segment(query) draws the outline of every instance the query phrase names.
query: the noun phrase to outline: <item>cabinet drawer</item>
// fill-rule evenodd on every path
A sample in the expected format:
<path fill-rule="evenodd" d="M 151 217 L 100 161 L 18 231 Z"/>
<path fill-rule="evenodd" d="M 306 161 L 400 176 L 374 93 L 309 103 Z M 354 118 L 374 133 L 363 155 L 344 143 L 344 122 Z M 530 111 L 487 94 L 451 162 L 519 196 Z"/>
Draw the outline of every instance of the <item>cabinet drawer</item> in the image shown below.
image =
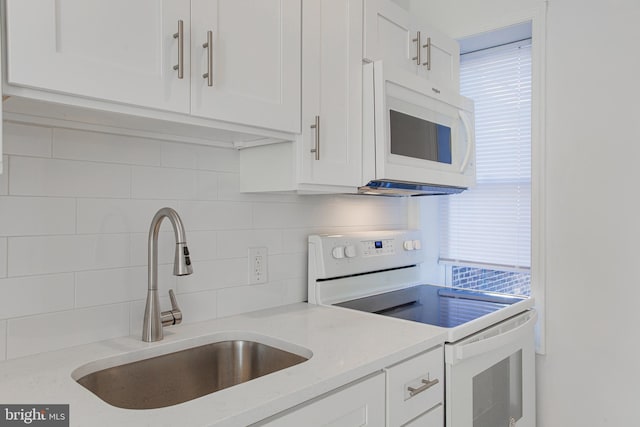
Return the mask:
<path fill-rule="evenodd" d="M 415 418 L 442 402 L 444 386 L 443 348 L 442 346 L 406 360 L 386 369 L 387 375 L 387 402 L 389 424 L 396 426 L 402 425 Z"/>
<path fill-rule="evenodd" d="M 441 403 L 437 407 L 424 414 L 404 425 L 403 427 L 442 427 L 444 424 L 444 407 Z"/>
<path fill-rule="evenodd" d="M 374 376 L 358 382 L 353 383 L 310 402 L 306 403 L 280 414 L 252 425 L 252 427 L 276 427 L 321 426 L 344 427 L 356 426 L 369 427 L 385 427 L 384 404 L 384 376 L 381 372 Z"/>

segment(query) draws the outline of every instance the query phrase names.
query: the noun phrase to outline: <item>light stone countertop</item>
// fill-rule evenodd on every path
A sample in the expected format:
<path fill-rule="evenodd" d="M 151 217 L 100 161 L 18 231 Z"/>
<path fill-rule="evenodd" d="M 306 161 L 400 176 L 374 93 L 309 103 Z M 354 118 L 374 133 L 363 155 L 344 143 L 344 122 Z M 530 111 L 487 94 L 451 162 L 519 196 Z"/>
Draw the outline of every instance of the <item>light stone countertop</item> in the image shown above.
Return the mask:
<path fill-rule="evenodd" d="M 70 404 L 70 426 L 207 426 L 211 425 L 230 426 L 248 425 L 370 374 L 444 342 L 446 334 L 442 328 L 339 308 L 317 306 L 301 303 L 219 319 L 165 328 L 165 339 L 155 343 L 144 343 L 137 337 L 131 336 L 0 362 L 0 404 Z M 303 355 L 314 354 L 309 360 L 298 365 L 180 404 L 160 409 L 140 410 L 122 409 L 109 405 L 75 382 L 71 376 L 73 371 L 91 362 L 91 366 L 77 371 L 82 374 L 108 367 L 110 358 L 116 357 L 119 364 L 195 346 L 230 339 L 245 339 L 257 341 Z"/>

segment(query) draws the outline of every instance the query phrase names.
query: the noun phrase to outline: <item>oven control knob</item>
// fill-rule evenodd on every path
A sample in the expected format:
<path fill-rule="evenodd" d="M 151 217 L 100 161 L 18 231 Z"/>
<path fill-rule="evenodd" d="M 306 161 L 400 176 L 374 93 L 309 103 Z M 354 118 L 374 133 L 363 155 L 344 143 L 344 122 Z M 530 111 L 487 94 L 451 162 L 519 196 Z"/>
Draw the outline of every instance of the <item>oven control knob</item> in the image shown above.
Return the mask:
<path fill-rule="evenodd" d="M 421 248 L 421 241 L 419 240 L 413 240 L 413 246 L 415 250 L 420 250 Z"/>
<path fill-rule="evenodd" d="M 332 253 L 333 258 L 337 259 L 341 259 L 345 257 L 345 247 L 341 246 L 338 246 L 333 248 Z"/>
<path fill-rule="evenodd" d="M 414 243 L 412 240 L 408 240 L 403 242 L 403 246 L 406 251 L 410 251 L 414 250 Z"/>
<path fill-rule="evenodd" d="M 356 257 L 357 254 L 356 247 L 352 245 L 350 245 L 345 247 L 345 255 L 347 258 L 351 258 Z"/>

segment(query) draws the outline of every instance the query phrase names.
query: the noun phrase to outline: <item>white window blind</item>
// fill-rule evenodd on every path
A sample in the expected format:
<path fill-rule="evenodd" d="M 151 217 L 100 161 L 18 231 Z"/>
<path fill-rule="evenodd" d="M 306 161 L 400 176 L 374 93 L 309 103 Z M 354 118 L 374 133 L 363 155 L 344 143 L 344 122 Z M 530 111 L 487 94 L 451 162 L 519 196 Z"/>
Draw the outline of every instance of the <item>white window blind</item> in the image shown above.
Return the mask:
<path fill-rule="evenodd" d="M 441 262 L 475 266 L 486 265 L 517 270 L 530 268 L 531 180 L 531 45 L 529 40 L 478 52 L 466 54 L 461 57 L 461 93 L 475 101 L 477 186 L 460 194 L 441 199 L 441 219 L 440 254 Z"/>

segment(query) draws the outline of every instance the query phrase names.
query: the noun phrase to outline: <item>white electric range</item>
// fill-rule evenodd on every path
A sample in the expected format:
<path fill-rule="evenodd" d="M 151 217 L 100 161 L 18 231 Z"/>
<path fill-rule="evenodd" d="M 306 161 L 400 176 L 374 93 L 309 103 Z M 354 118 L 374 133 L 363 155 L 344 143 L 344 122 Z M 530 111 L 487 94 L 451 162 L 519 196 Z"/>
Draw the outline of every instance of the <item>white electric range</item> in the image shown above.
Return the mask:
<path fill-rule="evenodd" d="M 418 230 L 392 230 L 329 235 L 309 235 L 308 286 L 309 303 L 347 308 L 441 327 L 446 331 L 445 356 L 446 397 L 446 427 L 535 427 L 534 327 L 537 317 L 533 308 L 533 299 L 529 298 L 425 284 L 421 280 L 421 265 L 425 258 L 422 233 Z"/>

